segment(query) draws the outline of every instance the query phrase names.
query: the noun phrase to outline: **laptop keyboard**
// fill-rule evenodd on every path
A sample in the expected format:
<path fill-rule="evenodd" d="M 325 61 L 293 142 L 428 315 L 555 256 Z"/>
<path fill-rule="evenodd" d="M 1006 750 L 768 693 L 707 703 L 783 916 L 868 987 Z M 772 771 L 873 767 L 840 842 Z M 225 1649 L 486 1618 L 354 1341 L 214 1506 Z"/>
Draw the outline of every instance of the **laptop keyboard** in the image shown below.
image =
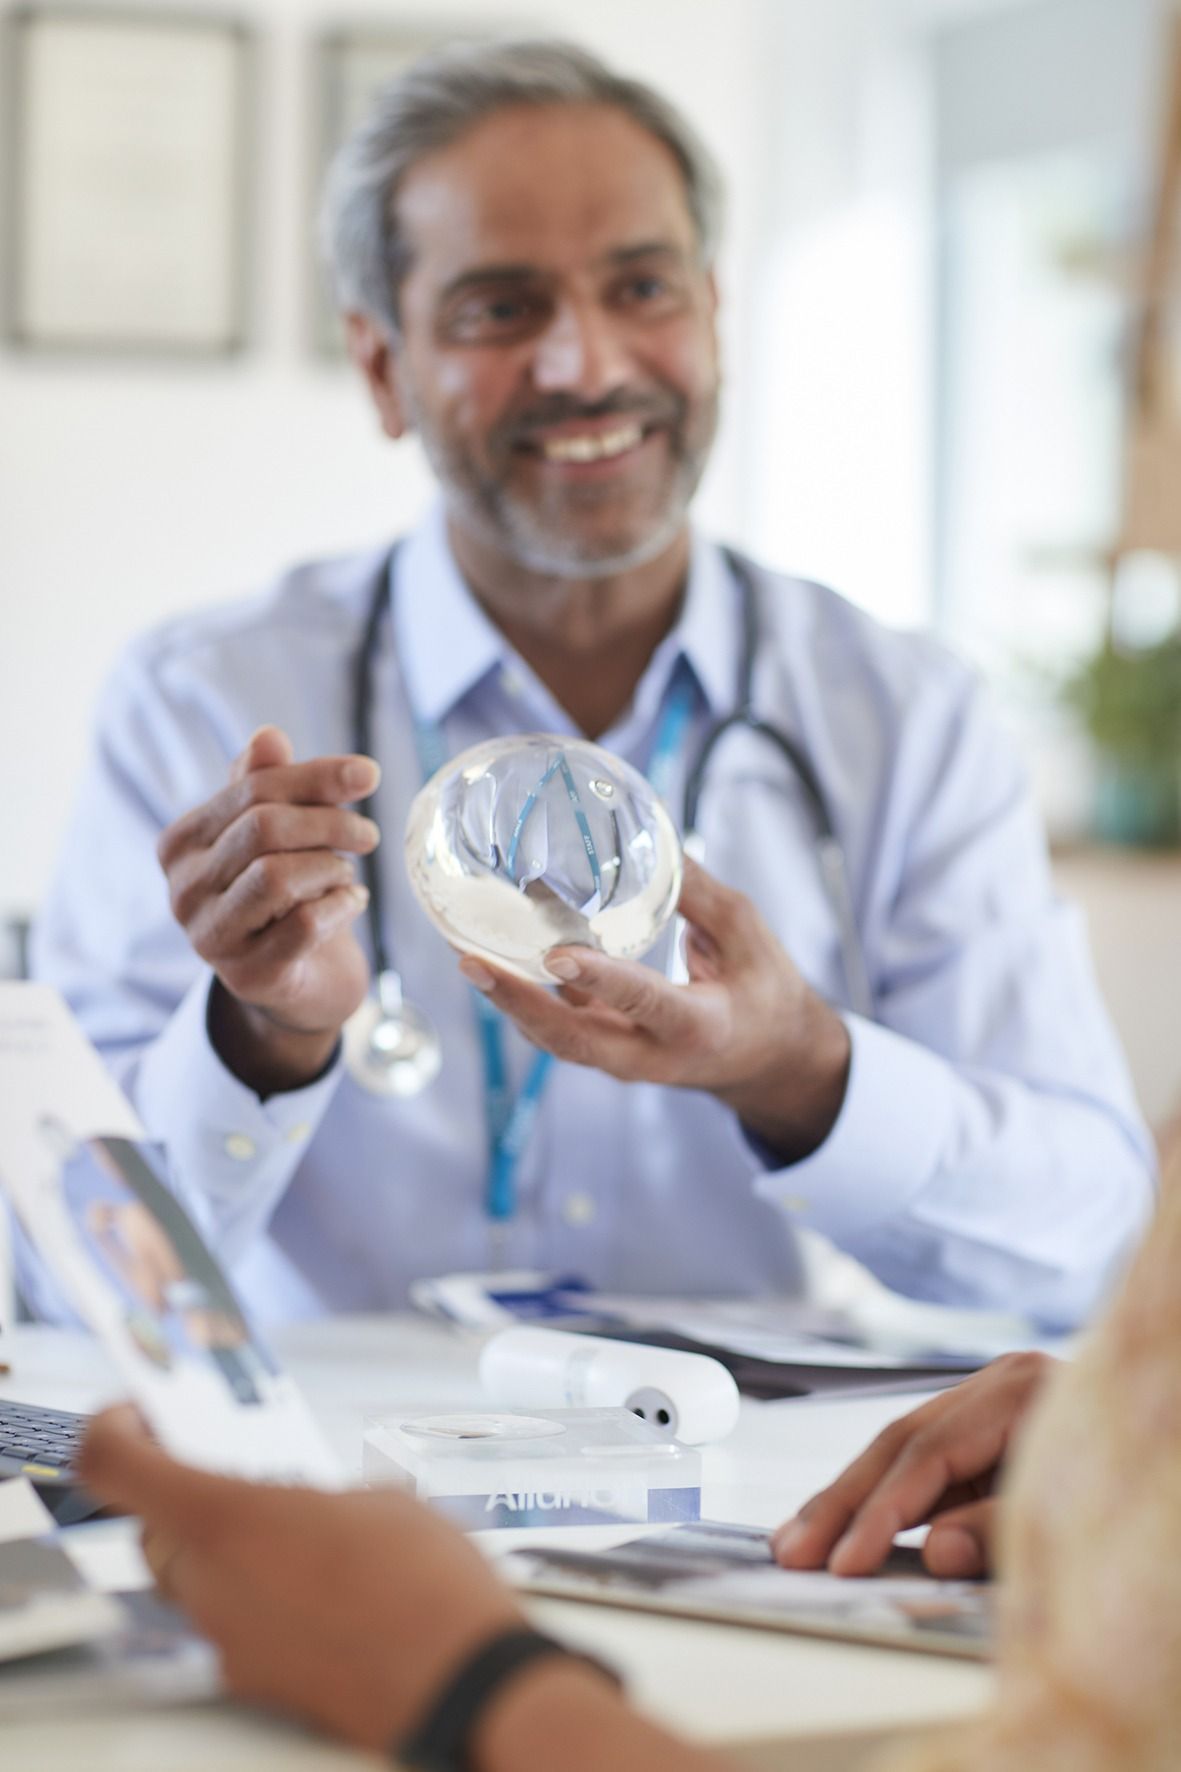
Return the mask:
<path fill-rule="evenodd" d="M 56 1476 L 67 1481 L 72 1479 L 74 1465 L 89 1418 L 85 1415 L 36 1405 L 0 1400 L 0 1458 L 35 1467 L 29 1474 L 41 1477 Z"/>

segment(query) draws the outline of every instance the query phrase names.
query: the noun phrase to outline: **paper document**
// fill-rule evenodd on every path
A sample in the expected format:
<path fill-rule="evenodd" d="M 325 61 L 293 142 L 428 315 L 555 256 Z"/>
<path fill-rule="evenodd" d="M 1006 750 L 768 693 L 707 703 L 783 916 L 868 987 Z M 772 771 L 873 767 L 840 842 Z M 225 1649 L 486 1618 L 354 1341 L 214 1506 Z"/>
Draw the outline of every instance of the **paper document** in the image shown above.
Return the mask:
<path fill-rule="evenodd" d="M 114 1610 L 115 1627 L 82 1644 L 45 1645 L 48 1651 L 4 1669 L 0 1682 L 0 1729 L 17 1722 L 81 1713 L 91 1717 L 105 1713 L 141 1713 L 146 1707 L 204 1702 L 222 1691 L 217 1654 L 212 1646 L 197 1636 L 184 1618 L 152 1592 L 138 1592 L 101 1602 Z"/>
<path fill-rule="evenodd" d="M 54 1525 L 53 1519 L 30 1483 L 25 1478 L 0 1482 L 0 1544 L 24 1538 L 35 1538 L 52 1532 Z"/>
<path fill-rule="evenodd" d="M 0 1661 L 7 1661 L 90 1640 L 118 1629 L 122 1621 L 122 1609 L 107 1596 L 92 1592 L 60 1547 L 47 1539 L 54 1523 L 25 1478 L 0 1483 Z"/>
<path fill-rule="evenodd" d="M 765 1400 L 821 1393 L 860 1395 L 939 1387 L 977 1369 L 1002 1352 L 1038 1345 L 1052 1352 L 1065 1352 L 1065 1345 L 1046 1343 L 1022 1317 L 1008 1314 L 950 1310 L 893 1295 L 864 1273 L 864 1289 L 838 1305 L 805 1298 L 772 1297 L 703 1299 L 601 1294 L 572 1276 L 535 1271 L 449 1275 L 416 1283 L 410 1294 L 418 1308 L 480 1333 L 521 1321 L 705 1354 L 727 1366 L 743 1394 Z"/>
<path fill-rule="evenodd" d="M 898 1548 L 883 1574 L 863 1579 L 781 1569 L 772 1560 L 768 1534 L 760 1529 L 702 1521 L 631 1539 L 610 1549 L 589 1551 L 546 1546 L 513 1551 L 497 1564 L 516 1587 L 541 1594 L 891 1646 L 975 1658 L 989 1655 L 992 1635 L 992 1592 L 986 1583 L 938 1581 L 922 1572 L 917 1553 Z"/>
<path fill-rule="evenodd" d="M 293 1381 L 281 1371 L 252 1328 L 220 1266 L 166 1182 L 162 1155 L 146 1145 L 140 1123 L 58 995 L 46 986 L 5 983 L 0 992 L 0 1184 L 40 1256 L 81 1317 L 101 1339 L 127 1387 L 164 1446 L 187 1462 L 257 1478 L 340 1485 L 343 1475 Z"/>

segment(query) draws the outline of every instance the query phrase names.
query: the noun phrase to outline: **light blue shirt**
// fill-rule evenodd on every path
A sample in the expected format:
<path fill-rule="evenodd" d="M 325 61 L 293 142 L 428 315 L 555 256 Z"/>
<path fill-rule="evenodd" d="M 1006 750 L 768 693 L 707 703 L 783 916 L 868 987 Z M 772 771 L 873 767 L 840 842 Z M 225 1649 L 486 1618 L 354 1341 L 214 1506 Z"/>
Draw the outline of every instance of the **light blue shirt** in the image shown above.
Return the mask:
<path fill-rule="evenodd" d="M 610 1291 L 722 1294 L 792 1291 L 801 1280 L 796 1225 L 823 1231 L 894 1287 L 923 1299 L 1006 1307 L 1057 1327 L 1085 1317 L 1145 1224 L 1154 1194 L 1151 1147 L 1094 983 L 1079 916 L 1054 898 L 1041 831 L 1023 772 L 986 711 L 975 677 L 931 640 L 888 632 L 827 589 L 758 572 L 762 642 L 754 682 L 759 713 L 782 724 L 812 760 L 845 853 L 878 1019 L 847 1013 L 853 1057 L 846 1099 L 830 1136 L 810 1158 L 778 1171 L 746 1139 L 732 1114 L 707 1094 L 618 1081 L 565 1063 L 554 1067 L 518 1176 L 518 1206 L 499 1255 L 507 1265 L 575 1271 Z M 262 597 L 170 623 L 131 647 L 101 701 L 94 752 L 35 940 L 36 973 L 60 987 L 122 1081 L 151 1135 L 167 1143 L 175 1180 L 261 1320 L 400 1306 L 414 1277 L 490 1265 L 483 1082 L 471 995 L 447 946 L 417 906 L 404 875 L 401 832 L 420 779 L 412 719 L 438 722 L 450 753 L 500 733 L 573 730 L 569 718 L 465 590 L 437 511 L 401 548 L 375 666 L 374 749 L 384 768 L 378 807 L 389 941 L 408 993 L 440 1029 L 445 1057 L 437 1083 L 409 1102 L 374 1097 L 337 1065 L 313 1086 L 261 1101 L 223 1067 L 206 1034 L 209 975 L 172 919 L 154 845 L 164 825 L 223 786 L 230 762 L 264 721 L 286 729 L 300 758 L 353 749 L 351 667 L 383 553 L 300 567 Z M 811 807 L 775 749 L 741 732 L 726 738 L 711 766 L 700 818 L 709 869 L 752 898 L 811 984 L 845 1007 L 838 927 L 820 876 Z M 691 671 L 697 700 L 672 802 L 703 731 L 735 703 L 739 654 L 739 593 L 719 550 L 697 537 L 680 621 L 652 656 L 631 705 L 601 742 L 643 768 L 679 661 Z M 510 1029 L 509 1060 L 518 1081 L 533 1050 Z"/>

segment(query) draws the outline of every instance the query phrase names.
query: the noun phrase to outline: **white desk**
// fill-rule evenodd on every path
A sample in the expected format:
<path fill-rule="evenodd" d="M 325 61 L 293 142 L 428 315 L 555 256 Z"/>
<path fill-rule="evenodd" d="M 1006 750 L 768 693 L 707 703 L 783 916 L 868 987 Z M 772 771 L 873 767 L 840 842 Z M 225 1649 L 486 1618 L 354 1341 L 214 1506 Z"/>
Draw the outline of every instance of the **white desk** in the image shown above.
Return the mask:
<path fill-rule="evenodd" d="M 978 1664 L 562 1602 L 537 1601 L 530 1608 L 544 1626 L 609 1658 L 626 1671 L 632 1696 L 650 1713 L 689 1736 L 734 1748 L 746 1762 L 796 1769 L 853 1765 L 858 1758 L 837 1745 L 805 1747 L 800 1737 L 944 1721 L 976 1709 L 987 1697 L 992 1675 Z M 280 1724 L 220 1704 L 122 1716 L 53 1719 L 4 1727 L 5 1763 L 59 1772 L 342 1772 L 369 1762 Z M 359 1470 L 362 1418 L 368 1411 L 410 1405 L 470 1406 L 478 1401 L 473 1347 L 432 1323 L 410 1318 L 344 1318 L 288 1330 L 275 1338 L 277 1350 L 303 1386 L 326 1432 L 351 1468 Z M 729 1443 L 705 1450 L 703 1511 L 711 1517 L 774 1524 L 831 1475 L 886 1421 L 914 1404 L 911 1397 L 857 1401 L 796 1401 L 773 1405 L 744 1404 L 741 1423 Z M 95 1346 L 81 1337 L 42 1328 L 20 1328 L 6 1350 L 15 1370 L 0 1382 L 0 1394 L 85 1410 L 113 1394 L 111 1371 Z"/>

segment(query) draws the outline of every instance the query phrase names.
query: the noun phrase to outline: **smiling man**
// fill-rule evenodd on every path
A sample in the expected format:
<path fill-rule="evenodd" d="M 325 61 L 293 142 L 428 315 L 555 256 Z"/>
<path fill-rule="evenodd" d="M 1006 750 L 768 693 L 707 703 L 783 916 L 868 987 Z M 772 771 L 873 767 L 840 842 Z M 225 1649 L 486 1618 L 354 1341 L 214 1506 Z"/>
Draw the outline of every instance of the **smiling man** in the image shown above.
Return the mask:
<path fill-rule="evenodd" d="M 1056 1326 L 1085 1317 L 1146 1221 L 1153 1185 L 1150 1153 L 1072 915 L 1053 899 L 1042 838 L 1021 770 L 991 724 L 972 676 L 928 640 L 890 634 L 826 589 L 758 569 L 693 532 L 686 516 L 715 432 L 719 385 L 713 270 L 719 195 L 709 162 L 683 120 L 657 95 L 566 45 L 543 43 L 455 49 L 421 63 L 386 90 L 332 172 L 325 225 L 351 349 L 387 435 L 419 434 L 440 485 L 439 507 L 392 550 L 296 569 L 258 600 L 169 625 L 131 649 L 105 696 L 93 764 L 36 941 L 39 972 L 60 985 L 118 1072 L 243 1291 L 263 1318 L 400 1305 L 415 1277 L 500 1263 L 572 1270 L 613 1291 L 791 1292 L 803 1275 L 797 1226 L 826 1232 L 895 1286 L 927 1299 L 1014 1307 Z M 778 735 L 734 729 L 712 754 L 699 819 L 710 867 L 686 870 L 687 985 L 668 982 L 666 951 L 638 966 L 569 947 L 551 953 L 552 991 L 455 958 L 421 916 L 403 877 L 399 835 L 430 761 L 503 733 L 588 734 L 645 770 L 660 765 L 669 805 L 680 808 L 706 738 L 742 699 L 748 662 L 754 713 Z M 402 1099 L 369 1092 L 341 1059 L 341 1031 L 369 990 L 374 951 L 356 859 L 375 852 L 381 830 L 382 935 L 407 995 L 440 1031 L 443 1068 L 427 1089 Z M 364 745 L 357 740 L 358 696 L 371 704 Z"/>

